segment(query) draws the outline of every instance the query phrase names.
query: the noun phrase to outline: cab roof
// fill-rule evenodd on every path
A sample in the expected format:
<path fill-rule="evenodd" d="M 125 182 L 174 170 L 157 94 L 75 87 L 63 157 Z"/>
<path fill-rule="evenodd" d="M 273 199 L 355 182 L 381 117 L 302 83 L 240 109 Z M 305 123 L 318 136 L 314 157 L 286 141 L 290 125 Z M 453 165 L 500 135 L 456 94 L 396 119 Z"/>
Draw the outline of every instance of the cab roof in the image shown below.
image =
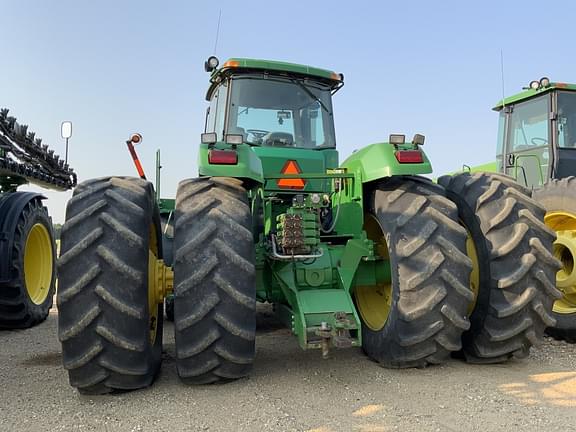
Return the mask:
<path fill-rule="evenodd" d="M 276 72 L 292 75 L 299 75 L 305 77 L 318 78 L 322 81 L 326 81 L 332 86 L 336 87 L 343 83 L 343 75 L 329 70 L 314 67 L 310 66 L 278 61 L 265 60 L 242 58 L 230 58 L 219 68 L 214 71 L 211 76 L 211 81 L 214 82 L 219 77 L 226 73 L 236 70 L 251 71 L 256 70 Z"/>
<path fill-rule="evenodd" d="M 527 89 L 521 92 L 501 100 L 494 106 L 493 110 L 498 111 L 502 110 L 503 107 L 509 105 L 533 98 L 542 94 L 548 93 L 555 90 L 576 91 L 576 85 L 574 84 L 552 82 L 547 86 L 536 90 L 532 89 Z"/>

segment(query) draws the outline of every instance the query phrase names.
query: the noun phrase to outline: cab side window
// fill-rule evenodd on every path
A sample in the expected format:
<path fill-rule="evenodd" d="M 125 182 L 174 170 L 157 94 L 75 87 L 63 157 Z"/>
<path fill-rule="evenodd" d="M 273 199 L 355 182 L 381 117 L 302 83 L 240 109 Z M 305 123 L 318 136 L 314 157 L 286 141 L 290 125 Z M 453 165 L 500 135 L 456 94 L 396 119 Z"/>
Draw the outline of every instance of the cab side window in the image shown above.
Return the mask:
<path fill-rule="evenodd" d="M 216 132 L 218 141 L 222 141 L 224 138 L 224 130 L 228 85 L 225 80 L 213 93 L 207 113 L 205 132 Z"/>
<path fill-rule="evenodd" d="M 218 90 L 216 90 L 212 96 L 207 112 L 207 117 L 206 121 L 205 132 L 215 132 L 215 118 L 217 109 L 218 97 Z"/>

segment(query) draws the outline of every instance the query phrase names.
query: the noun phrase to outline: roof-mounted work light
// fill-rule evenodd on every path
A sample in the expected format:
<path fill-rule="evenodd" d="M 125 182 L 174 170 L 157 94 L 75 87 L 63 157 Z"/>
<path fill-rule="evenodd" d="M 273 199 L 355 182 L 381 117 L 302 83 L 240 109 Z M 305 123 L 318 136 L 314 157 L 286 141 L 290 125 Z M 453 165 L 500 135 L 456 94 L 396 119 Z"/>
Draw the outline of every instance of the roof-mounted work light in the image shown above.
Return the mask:
<path fill-rule="evenodd" d="M 549 86 L 550 84 L 550 79 L 548 77 L 544 77 L 539 80 L 540 87 L 544 88 Z"/>
<path fill-rule="evenodd" d="M 205 68 L 206 72 L 211 72 L 217 68 L 219 64 L 219 62 L 218 58 L 214 56 L 210 56 L 206 62 L 205 63 Z"/>
<path fill-rule="evenodd" d="M 405 143 L 405 135 L 401 134 L 390 134 L 389 139 L 389 143 L 395 145 L 400 145 Z"/>
<path fill-rule="evenodd" d="M 532 81 L 531 81 L 529 85 L 529 88 L 533 90 L 538 90 L 540 86 L 540 82 L 536 80 Z"/>

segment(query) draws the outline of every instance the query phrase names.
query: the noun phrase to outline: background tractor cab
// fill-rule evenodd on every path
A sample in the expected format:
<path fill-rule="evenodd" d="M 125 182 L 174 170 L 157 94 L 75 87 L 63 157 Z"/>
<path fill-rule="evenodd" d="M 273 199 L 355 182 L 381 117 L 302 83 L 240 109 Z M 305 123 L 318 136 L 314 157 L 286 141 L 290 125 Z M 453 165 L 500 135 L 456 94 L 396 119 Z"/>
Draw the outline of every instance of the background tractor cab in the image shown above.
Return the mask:
<path fill-rule="evenodd" d="M 498 171 L 503 172 L 515 178 L 520 183 L 529 187 L 537 187 L 542 185 L 549 179 L 560 179 L 576 174 L 576 85 L 560 83 L 551 83 L 547 77 L 533 82 L 523 92 L 500 101 L 494 109 L 500 112 L 497 153 Z"/>

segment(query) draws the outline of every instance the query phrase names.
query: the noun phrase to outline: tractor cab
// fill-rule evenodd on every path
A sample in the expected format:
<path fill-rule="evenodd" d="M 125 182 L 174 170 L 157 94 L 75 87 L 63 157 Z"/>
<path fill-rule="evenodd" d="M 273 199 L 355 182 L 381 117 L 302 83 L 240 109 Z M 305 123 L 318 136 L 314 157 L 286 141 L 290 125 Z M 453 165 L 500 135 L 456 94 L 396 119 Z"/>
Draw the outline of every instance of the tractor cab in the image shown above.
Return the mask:
<path fill-rule="evenodd" d="M 280 174 L 295 174 L 299 172 L 325 172 L 338 166 L 332 105 L 332 96 L 343 84 L 343 76 L 326 70 L 287 63 L 246 59 L 229 59 L 218 69 L 218 60 L 213 56 L 205 63 L 206 70 L 211 73 L 211 85 L 205 98 L 211 103 L 207 110 L 203 145 L 235 151 L 242 144 L 257 156 L 261 163 L 264 177 Z M 298 183 L 307 191 L 322 190 L 324 182 L 314 181 Z M 267 189 L 276 187 L 271 181 Z"/>
<path fill-rule="evenodd" d="M 206 99 L 210 102 L 206 120 L 206 132 L 215 132 L 217 140 L 225 141 L 227 135 L 231 135 L 247 144 L 255 146 L 314 149 L 335 147 L 335 138 L 331 95 L 343 85 L 342 76 L 328 71 L 293 65 L 294 72 L 287 72 L 286 63 L 245 59 L 229 59 L 220 69 L 210 68 L 210 61 L 217 62 L 213 56 L 207 63 L 207 69 L 212 72 L 211 83 Z"/>
<path fill-rule="evenodd" d="M 576 85 L 550 82 L 547 77 L 537 81 L 532 81 L 526 91 L 502 100 L 494 109 L 500 113 L 497 154 L 498 170 L 512 176 L 521 184 L 533 188 L 541 186 L 550 179 L 559 179 L 576 174 Z"/>

